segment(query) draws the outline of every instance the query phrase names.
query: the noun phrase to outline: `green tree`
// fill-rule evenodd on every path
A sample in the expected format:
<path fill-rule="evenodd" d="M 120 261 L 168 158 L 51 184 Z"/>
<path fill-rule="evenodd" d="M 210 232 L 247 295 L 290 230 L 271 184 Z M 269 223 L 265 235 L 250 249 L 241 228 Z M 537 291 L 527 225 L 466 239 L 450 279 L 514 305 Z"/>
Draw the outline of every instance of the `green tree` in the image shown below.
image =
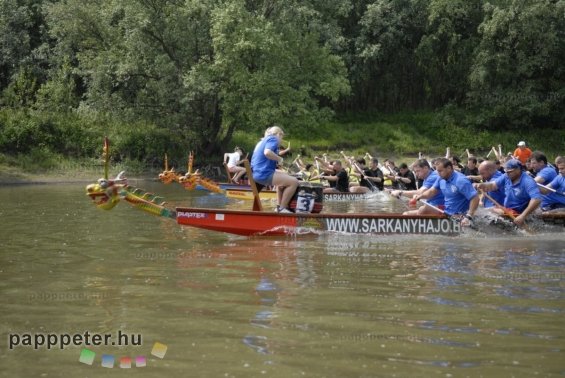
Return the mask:
<path fill-rule="evenodd" d="M 565 0 L 514 0 L 505 5 L 495 6 L 491 5 L 485 6 L 486 16 L 479 28 L 481 38 L 470 76 L 470 104 L 481 113 L 474 122 L 490 127 L 509 127 L 520 128 L 532 125 L 563 125 L 565 118 L 565 80 L 563 63 L 565 59 L 565 39 L 563 34 L 565 29 Z"/>
<path fill-rule="evenodd" d="M 28 7 L 20 5 L 18 1 L 14 0 L 3 0 L 0 4 L 0 89 L 5 88 L 11 80 L 11 76 L 18 71 L 18 67 L 25 58 L 29 56 L 31 48 L 30 41 L 29 29 L 33 23 L 31 13 Z"/>
<path fill-rule="evenodd" d="M 80 107 L 93 109 L 131 120 L 149 120 L 176 135 L 182 145 L 199 148 L 207 154 L 219 151 L 231 137 L 235 128 L 258 129 L 275 122 L 291 126 L 315 123 L 329 111 L 321 105 L 321 100 L 336 101 L 339 95 L 349 90 L 344 64 L 323 45 L 319 33 L 313 32 L 292 18 L 304 13 L 302 2 L 255 2 L 249 5 L 242 0 L 177 2 L 144 0 L 132 1 L 115 0 L 105 1 L 68 0 L 48 6 L 51 35 L 59 41 L 58 49 L 70 53 L 69 61 L 77 60 L 77 71 L 84 83 L 85 99 Z M 314 12 L 312 18 L 320 17 Z"/>
<path fill-rule="evenodd" d="M 331 109 L 322 105 L 320 99 L 336 102 L 340 95 L 348 93 L 349 87 L 343 62 L 320 43 L 319 28 L 311 25 L 320 24 L 319 14 L 310 9 L 305 10 L 302 2 L 281 2 L 279 7 L 266 15 L 255 8 L 246 8 L 243 1 L 235 0 L 226 3 L 225 7 L 216 8 L 213 17 L 212 35 L 215 58 L 212 65 L 205 67 L 217 81 L 224 121 L 231 125 L 241 125 L 261 132 L 271 124 L 278 123 L 291 129 L 303 129 L 316 124 L 331 113 Z M 189 76 L 187 82 L 195 82 Z M 201 76 L 197 69 L 194 75 Z"/>
<path fill-rule="evenodd" d="M 419 66 L 423 74 L 428 104 L 434 107 L 439 107 L 451 102 L 463 104 L 469 89 L 468 78 L 471 68 L 474 51 L 479 41 L 477 29 L 483 18 L 482 6 L 483 0 L 431 0 L 428 6 L 428 15 L 426 31 L 415 51 Z"/>
<path fill-rule="evenodd" d="M 353 101 L 358 104 L 358 109 L 364 110 L 375 109 L 389 111 L 396 111 L 408 108 L 417 108 L 425 105 L 421 70 L 414 53 L 425 31 L 427 12 L 427 0 L 376 0 L 368 5 L 359 22 L 360 26 L 359 34 L 355 40 L 356 55 L 352 70 L 352 80 L 355 90 L 355 97 Z"/>
<path fill-rule="evenodd" d="M 43 111 L 56 112 L 65 113 L 77 108 L 80 100 L 77 92 L 76 77 L 73 73 L 73 69 L 68 61 L 59 67 L 55 67 L 47 82 L 38 89 L 35 102 L 35 107 Z"/>
<path fill-rule="evenodd" d="M 45 79 L 47 65 L 42 47 L 45 43 L 44 22 L 42 10 L 42 0 L 1 0 L 0 5 L 0 91 L 4 91 L 3 95 L 9 97 L 2 100 L 5 104 L 11 106 L 31 106 L 34 98 L 34 92 Z"/>

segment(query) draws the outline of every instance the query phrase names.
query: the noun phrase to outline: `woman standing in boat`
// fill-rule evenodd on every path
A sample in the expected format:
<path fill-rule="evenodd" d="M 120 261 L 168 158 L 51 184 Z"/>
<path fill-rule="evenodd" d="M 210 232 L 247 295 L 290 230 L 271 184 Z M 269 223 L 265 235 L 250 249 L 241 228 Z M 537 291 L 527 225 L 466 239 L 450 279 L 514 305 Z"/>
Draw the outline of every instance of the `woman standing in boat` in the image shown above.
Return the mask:
<path fill-rule="evenodd" d="M 255 182 L 263 186 L 268 186 L 273 185 L 277 187 L 277 194 L 278 204 L 277 211 L 281 213 L 288 213 L 292 212 L 288 207 L 291 200 L 298 186 L 298 180 L 294 177 L 287 174 L 276 169 L 278 165 L 282 165 L 284 159 L 279 154 L 279 148 L 280 142 L 284 136 L 283 130 L 278 126 L 272 126 L 266 130 L 264 138 L 258 142 L 254 150 L 251 161 L 251 166 L 253 178 Z"/>

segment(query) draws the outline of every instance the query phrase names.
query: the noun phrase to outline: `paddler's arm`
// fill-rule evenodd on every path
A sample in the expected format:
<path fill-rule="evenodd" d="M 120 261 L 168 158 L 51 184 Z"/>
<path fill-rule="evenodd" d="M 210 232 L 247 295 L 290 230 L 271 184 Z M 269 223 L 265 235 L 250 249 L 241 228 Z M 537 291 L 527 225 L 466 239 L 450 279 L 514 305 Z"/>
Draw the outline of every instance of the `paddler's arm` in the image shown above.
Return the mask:
<path fill-rule="evenodd" d="M 323 170 L 332 170 L 332 167 L 325 161 L 319 157 L 317 156 L 315 156 L 315 161 L 319 163 L 322 166 Z"/>
<path fill-rule="evenodd" d="M 411 197 L 412 197 L 417 194 L 421 194 L 428 188 L 422 187 L 420 189 L 416 190 L 394 190 L 386 189 L 386 191 L 390 192 L 391 195 L 398 198 L 402 196 Z"/>
<path fill-rule="evenodd" d="M 523 225 L 527 216 L 538 208 L 541 202 L 541 199 L 537 199 L 533 198 L 531 199 L 530 199 L 529 203 L 526 209 L 519 215 L 515 217 L 514 222 L 515 223 L 519 225 Z"/>
<path fill-rule="evenodd" d="M 541 184 L 545 184 L 545 180 L 546 181 L 544 177 L 537 175 L 539 176 L 535 176 L 534 179 L 536 182 L 537 183 Z"/>
<path fill-rule="evenodd" d="M 473 186 L 476 190 L 480 190 L 488 192 L 497 190 L 499 188 L 498 187 L 495 182 L 488 182 L 484 183 L 474 183 Z"/>
<path fill-rule="evenodd" d="M 545 185 L 538 183 L 538 185 L 539 189 L 542 194 L 547 194 L 552 193 L 552 188 L 551 184 Z"/>
<path fill-rule="evenodd" d="M 426 190 L 422 193 L 415 194 L 413 197 L 413 199 L 417 200 L 424 199 L 429 199 L 433 197 L 438 193 L 438 189 L 432 187 Z"/>
<path fill-rule="evenodd" d="M 266 148 L 264 151 L 264 154 L 268 159 L 273 160 L 278 162 L 278 164 L 282 164 L 284 160 L 283 157 L 278 155 L 270 149 Z"/>
<path fill-rule="evenodd" d="M 468 212 L 466 214 L 472 218 L 475 214 L 479 205 L 480 199 L 479 195 L 477 194 L 471 199 Z"/>

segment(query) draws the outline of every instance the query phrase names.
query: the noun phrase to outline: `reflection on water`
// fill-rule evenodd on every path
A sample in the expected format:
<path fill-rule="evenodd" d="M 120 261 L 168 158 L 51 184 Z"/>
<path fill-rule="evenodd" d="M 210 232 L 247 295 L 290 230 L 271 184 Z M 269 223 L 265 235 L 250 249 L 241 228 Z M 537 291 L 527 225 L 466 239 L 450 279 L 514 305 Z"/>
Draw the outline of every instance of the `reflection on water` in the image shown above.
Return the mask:
<path fill-rule="evenodd" d="M 170 220 L 147 216 L 121 203 L 111 213 L 96 210 L 84 193 L 84 185 L 67 185 L 0 187 L 1 208 L 0 307 L 2 340 L 15 333 L 115 333 L 119 331 L 143 335 L 143 346 L 89 346 L 97 354 L 92 366 L 79 363 L 80 345 L 59 350 L 27 347 L 0 348 L 3 376 L 98 376 L 102 354 L 148 357 L 146 368 L 134 368 L 136 376 L 184 376 L 189 371 L 199 376 L 323 376 L 332 377 L 355 376 L 562 376 L 564 339 L 563 294 L 565 256 L 563 232 L 495 237 L 379 236 L 323 234 L 315 237 L 245 238 L 178 226 Z M 143 187 L 163 194 L 171 205 L 241 208 L 250 204 L 200 192 L 187 192 L 178 186 L 144 182 Z M 399 206 L 385 196 L 369 203 L 335 203 L 334 211 L 383 211 Z M 155 341 L 169 346 L 163 360 L 149 354 Z"/>

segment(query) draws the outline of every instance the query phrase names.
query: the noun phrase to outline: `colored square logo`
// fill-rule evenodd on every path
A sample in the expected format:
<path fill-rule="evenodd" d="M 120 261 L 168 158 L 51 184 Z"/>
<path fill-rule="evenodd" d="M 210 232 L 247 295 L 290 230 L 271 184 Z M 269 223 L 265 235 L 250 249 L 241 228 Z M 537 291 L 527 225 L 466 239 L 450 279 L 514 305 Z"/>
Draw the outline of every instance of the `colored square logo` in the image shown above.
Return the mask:
<path fill-rule="evenodd" d="M 137 356 L 135 360 L 135 363 L 136 367 L 146 367 L 146 360 L 145 356 Z"/>
<path fill-rule="evenodd" d="M 162 359 L 165 355 L 167 351 L 167 346 L 156 341 L 152 349 L 151 354 L 152 355 Z"/>
<path fill-rule="evenodd" d="M 102 367 L 111 368 L 113 368 L 114 364 L 114 357 L 113 355 L 109 355 L 103 354 L 102 357 Z"/>
<path fill-rule="evenodd" d="M 80 362 L 88 365 L 92 365 L 95 357 L 96 353 L 88 349 L 84 348 L 83 348 L 80 354 L 79 361 Z"/>
<path fill-rule="evenodd" d="M 132 361 L 130 357 L 123 357 L 121 358 L 120 359 L 120 368 L 131 368 L 131 363 Z"/>

